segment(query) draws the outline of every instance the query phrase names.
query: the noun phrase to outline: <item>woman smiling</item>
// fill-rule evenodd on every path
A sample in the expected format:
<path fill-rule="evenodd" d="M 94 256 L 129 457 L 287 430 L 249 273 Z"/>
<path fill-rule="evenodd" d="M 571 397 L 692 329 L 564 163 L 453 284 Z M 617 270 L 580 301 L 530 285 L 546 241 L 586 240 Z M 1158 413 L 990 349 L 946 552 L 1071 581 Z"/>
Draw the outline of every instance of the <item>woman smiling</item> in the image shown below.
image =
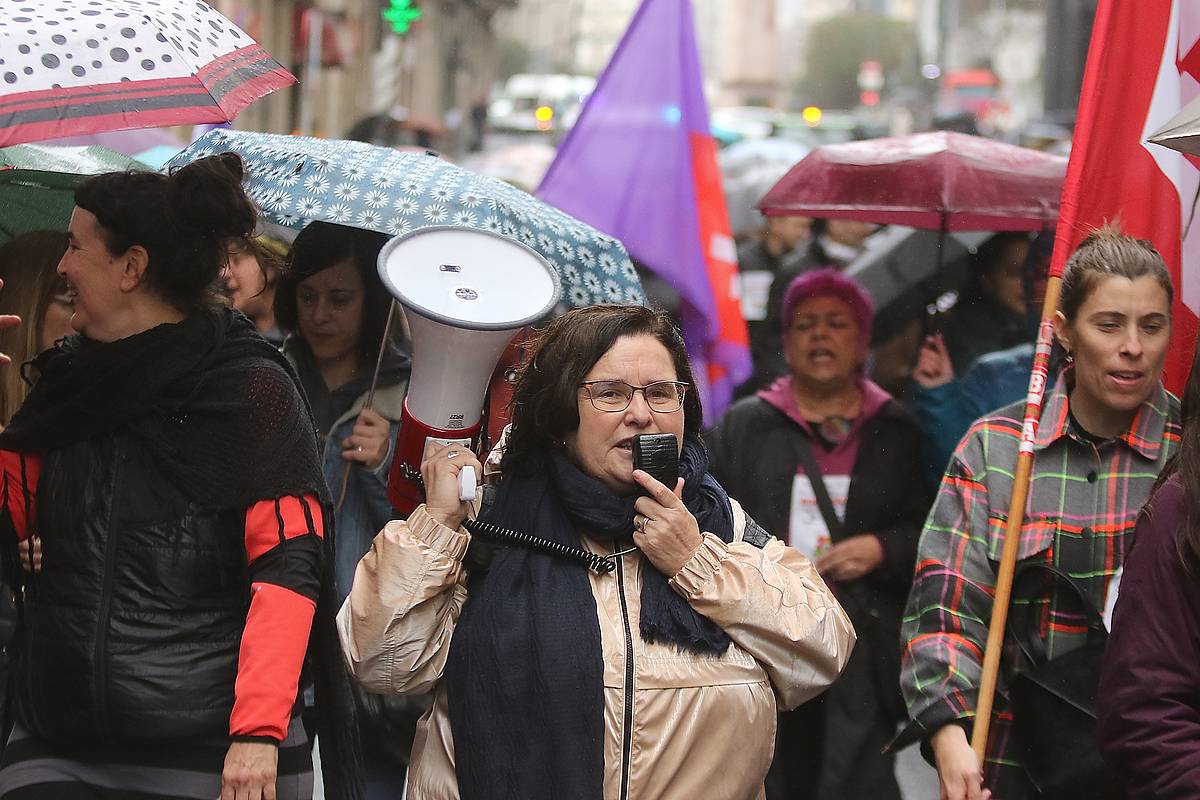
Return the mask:
<path fill-rule="evenodd" d="M 322 717 L 327 797 L 355 796 L 355 745 L 332 701 L 348 691 L 333 640 L 327 530 L 330 510 L 311 419 L 294 376 L 283 357 L 217 297 L 218 280 L 232 241 L 245 239 L 254 230 L 258 214 L 241 186 L 245 171 L 238 155 L 226 154 L 198 160 L 171 173 L 117 172 L 88 177 L 77 186 L 66 249 L 56 269 L 66 284 L 74 335 L 61 339 L 32 362 L 38 380 L 0 437 L 0 522 L 8 545 L 38 533 L 44 542 L 40 573 L 24 576 L 26 605 L 14 653 L 17 719 L 0 766 L 0 797 L 29 798 L 311 798 L 313 783 L 308 735 L 295 711 L 312 663 Z"/>

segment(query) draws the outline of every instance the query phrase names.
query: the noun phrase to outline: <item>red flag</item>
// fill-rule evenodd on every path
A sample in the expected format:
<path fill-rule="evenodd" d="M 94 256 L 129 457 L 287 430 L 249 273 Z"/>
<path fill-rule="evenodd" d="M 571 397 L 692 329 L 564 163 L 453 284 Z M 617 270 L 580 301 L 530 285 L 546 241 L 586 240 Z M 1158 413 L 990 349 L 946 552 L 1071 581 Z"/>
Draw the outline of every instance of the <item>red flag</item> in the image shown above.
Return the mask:
<path fill-rule="evenodd" d="M 1178 392 L 1190 368 L 1200 306 L 1200 234 L 1184 238 L 1195 210 L 1200 179 L 1195 159 L 1145 141 L 1200 92 L 1200 4 L 1191 0 L 1151 0 L 1147 2 L 1100 0 L 1093 29 L 1068 170 L 1064 185 L 1051 275 L 1059 275 L 1068 255 L 1091 230 L 1118 218 L 1125 233 L 1153 241 L 1169 267 L 1176 290 L 1171 348 L 1165 365 L 1167 386 Z"/>

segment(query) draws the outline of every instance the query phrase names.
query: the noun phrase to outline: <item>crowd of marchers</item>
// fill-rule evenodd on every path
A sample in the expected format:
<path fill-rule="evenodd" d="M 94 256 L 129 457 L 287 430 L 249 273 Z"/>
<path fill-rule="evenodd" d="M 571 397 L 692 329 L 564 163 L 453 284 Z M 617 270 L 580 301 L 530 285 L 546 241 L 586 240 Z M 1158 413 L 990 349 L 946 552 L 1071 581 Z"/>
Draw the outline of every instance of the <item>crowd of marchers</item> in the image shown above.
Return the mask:
<path fill-rule="evenodd" d="M 1193 370 L 1181 402 L 1162 385 L 1176 291 L 1158 251 L 1112 226 L 1090 233 L 1067 258 L 1054 325 L 1055 348 L 1035 436 L 1025 439 L 1025 401 L 1053 234 L 997 234 L 976 249 L 954 308 L 897 322 L 846 271 L 876 229 L 862 222 L 777 217 L 738 253 L 755 371 L 723 416 L 706 419 L 684 342 L 669 314 L 636 304 L 576 308 L 535 326 L 516 365 L 497 374 L 512 390 L 504 434 L 492 452 L 430 442 L 420 468 L 425 501 L 405 517 L 394 512 L 386 489 L 412 361 L 403 325 L 387 326 L 391 299 L 375 268 L 386 235 L 315 221 L 289 242 L 259 224 L 237 155 L 205 157 L 169 175 L 123 171 L 82 181 L 68 233 L 24 233 L 0 247 L 1 312 L 0 348 L 12 359 L 0 375 L 0 628 L 5 641 L 0 798 L 313 798 L 316 762 L 326 797 L 431 800 L 606 798 L 900 798 L 894 754 L 916 744 L 934 765 L 947 800 L 1079 797 L 1200 798 L 1200 528 L 1190 512 L 1200 501 L 1200 371 Z M 1019 449 L 1034 453 L 1011 605 L 984 758 L 971 743 Z M 1079 725 L 1054 714 L 1056 694 L 1027 688 L 1049 673 L 1095 687 Z M 679 476 L 658 480 L 634 462 L 644 434 L 670 434 Z M 484 478 L 476 500 L 459 499 L 464 467 Z M 501 545 L 475 535 L 483 523 L 521 533 Z M 606 570 L 554 555 L 583 550 Z"/>

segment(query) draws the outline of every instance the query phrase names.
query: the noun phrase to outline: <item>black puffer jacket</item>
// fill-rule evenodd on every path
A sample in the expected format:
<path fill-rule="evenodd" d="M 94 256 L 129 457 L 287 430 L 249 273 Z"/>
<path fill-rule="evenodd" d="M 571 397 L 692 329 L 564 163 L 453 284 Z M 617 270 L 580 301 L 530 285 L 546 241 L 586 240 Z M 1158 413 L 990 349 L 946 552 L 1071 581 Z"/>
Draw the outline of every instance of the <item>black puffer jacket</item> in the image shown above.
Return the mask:
<path fill-rule="evenodd" d="M 875 612 L 885 609 L 898 616 L 903 610 L 913 576 L 918 541 L 932 498 L 920 472 L 921 432 L 914 418 L 896 400 L 889 400 L 863 426 L 859 451 L 853 468 L 843 523 L 846 537 L 869 532 L 879 536 L 885 549 L 885 561 L 880 568 L 862 579 Z M 790 502 L 793 479 L 797 471 L 796 438 L 807 436 L 801 427 L 758 396 L 741 399 L 731 407 L 719 424 L 703 436 L 710 453 L 710 469 L 731 496 L 738 500 L 754 520 L 786 542 L 789 525 Z"/>
<path fill-rule="evenodd" d="M 244 539 L 244 515 L 235 511 L 179 515 L 168 510 L 188 507 L 136 440 L 120 433 L 83 441 L 46 453 L 37 492 L 39 532 L 42 538 L 43 567 L 30 602 L 18 658 L 17 691 L 21 718 L 41 737 L 60 742 L 83 740 L 101 743 L 227 736 L 241 639 L 250 599 Z"/>

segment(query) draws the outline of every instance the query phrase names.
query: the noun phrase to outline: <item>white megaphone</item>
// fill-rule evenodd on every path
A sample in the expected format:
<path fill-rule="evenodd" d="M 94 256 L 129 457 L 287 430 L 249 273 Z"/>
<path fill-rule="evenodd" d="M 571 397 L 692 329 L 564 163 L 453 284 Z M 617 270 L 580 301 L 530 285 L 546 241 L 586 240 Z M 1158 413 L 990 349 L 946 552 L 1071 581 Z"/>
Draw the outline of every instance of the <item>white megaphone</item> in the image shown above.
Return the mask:
<path fill-rule="evenodd" d="M 427 443 L 459 443 L 471 449 L 480 430 L 485 392 L 500 355 L 518 330 L 546 316 L 560 299 L 560 279 L 544 257 L 522 244 L 491 232 L 457 227 L 423 228 L 389 242 L 379 254 L 378 267 L 382 281 L 404 309 L 412 337 L 412 368 L 388 483 L 388 496 L 397 512 L 406 516 L 424 500 L 419 466 Z M 460 471 L 460 497 L 472 501 L 478 478 L 471 467 Z"/>

